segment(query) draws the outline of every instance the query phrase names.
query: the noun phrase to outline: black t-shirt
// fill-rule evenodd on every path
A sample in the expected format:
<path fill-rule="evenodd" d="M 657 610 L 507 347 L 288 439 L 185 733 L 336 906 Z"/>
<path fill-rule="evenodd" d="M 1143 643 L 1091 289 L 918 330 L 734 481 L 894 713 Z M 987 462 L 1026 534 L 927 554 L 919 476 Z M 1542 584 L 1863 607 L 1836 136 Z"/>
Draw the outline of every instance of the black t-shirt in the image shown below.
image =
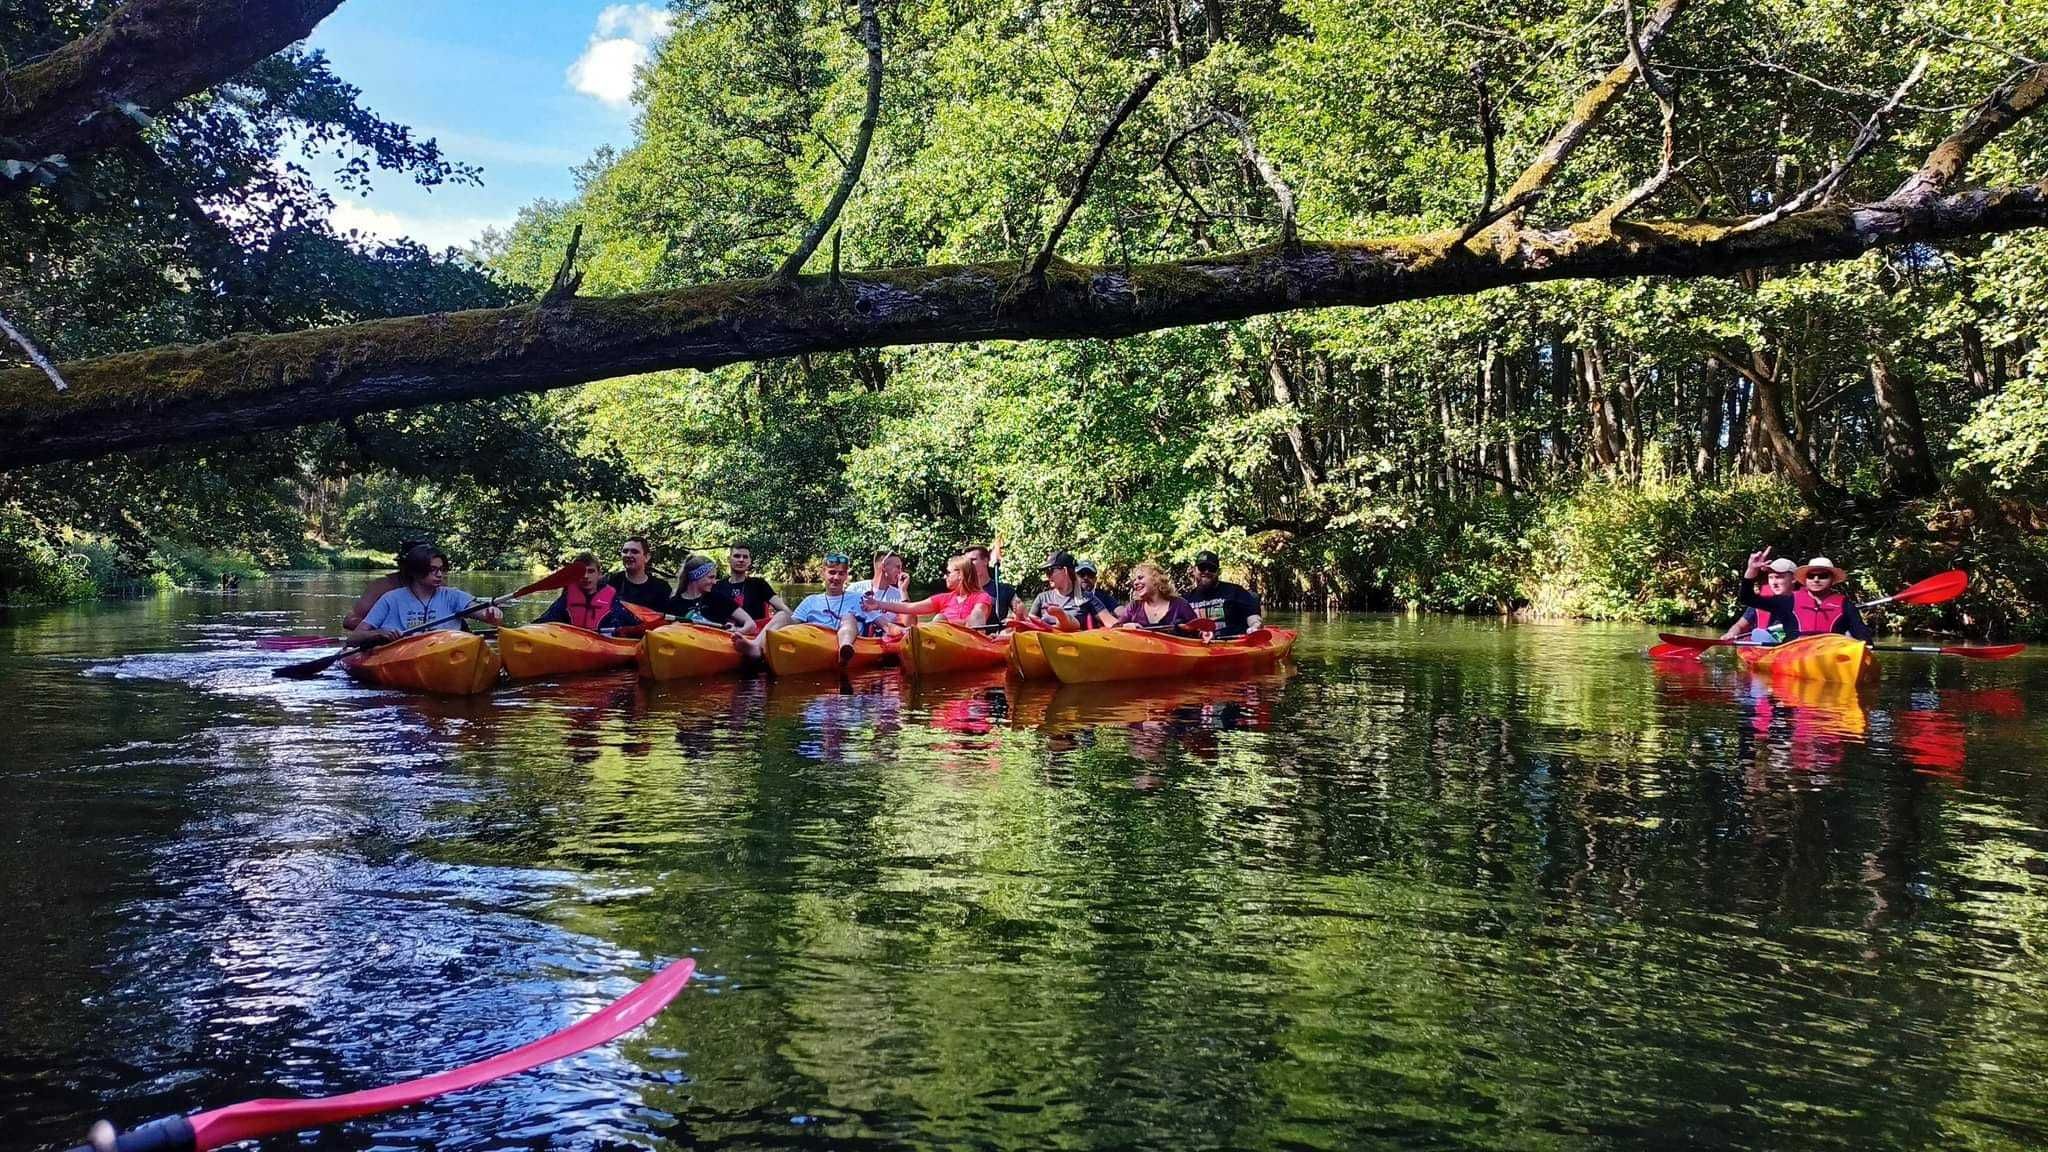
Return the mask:
<path fill-rule="evenodd" d="M 1220 580 L 1208 589 L 1190 588 L 1183 597 L 1199 616 L 1220 621 L 1216 636 L 1240 635 L 1247 630 L 1249 616 L 1263 613 L 1260 599 L 1243 587 L 1230 582 Z"/>
<path fill-rule="evenodd" d="M 777 594 L 769 582 L 760 577 L 751 575 L 738 583 L 728 578 L 715 585 L 713 591 L 722 593 L 737 600 L 750 616 L 757 621 L 765 620 L 769 612 L 769 602 Z"/>
<path fill-rule="evenodd" d="M 606 580 L 615 591 L 616 600 L 659 611 L 663 610 L 671 595 L 671 589 L 666 582 L 650 573 L 644 583 L 635 585 L 628 580 L 625 572 L 613 572 Z"/>
<path fill-rule="evenodd" d="M 1010 615 L 1017 592 L 1015 585 L 998 581 L 993 586 L 985 589 L 994 601 L 995 611 L 990 623 L 994 623 L 1007 619 Z"/>
<path fill-rule="evenodd" d="M 740 605 L 722 581 L 701 597 L 693 598 L 677 595 L 667 601 L 663 611 L 670 615 L 686 620 L 723 626 L 730 622 Z"/>

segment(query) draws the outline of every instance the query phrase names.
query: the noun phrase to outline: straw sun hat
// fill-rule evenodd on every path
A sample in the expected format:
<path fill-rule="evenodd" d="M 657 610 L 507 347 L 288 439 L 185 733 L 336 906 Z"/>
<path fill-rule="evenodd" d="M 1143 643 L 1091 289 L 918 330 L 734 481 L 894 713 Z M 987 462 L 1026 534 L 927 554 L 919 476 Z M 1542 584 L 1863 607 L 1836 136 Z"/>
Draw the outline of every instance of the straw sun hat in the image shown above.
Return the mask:
<path fill-rule="evenodd" d="M 1825 557 L 1814 557 L 1795 571 L 1794 576 L 1795 580 L 1803 582 L 1810 573 L 1817 571 L 1824 571 L 1830 574 L 1835 582 L 1846 581 L 1847 573 L 1842 569 L 1834 565 L 1831 560 Z"/>

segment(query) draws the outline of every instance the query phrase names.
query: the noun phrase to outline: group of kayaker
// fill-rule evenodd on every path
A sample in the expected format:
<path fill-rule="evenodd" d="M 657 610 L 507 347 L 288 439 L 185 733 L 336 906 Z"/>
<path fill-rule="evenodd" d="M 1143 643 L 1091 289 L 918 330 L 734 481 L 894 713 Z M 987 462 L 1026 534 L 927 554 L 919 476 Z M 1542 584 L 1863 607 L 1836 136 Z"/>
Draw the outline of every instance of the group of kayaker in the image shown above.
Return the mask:
<path fill-rule="evenodd" d="M 1848 574 L 1826 557 L 1814 557 L 1802 566 L 1785 557 L 1772 558 L 1770 547 L 1750 554 L 1738 598 L 1746 609 L 1724 634 L 1723 639 L 1771 646 L 1806 634 L 1839 633 L 1868 642 L 1871 631 L 1844 587 Z"/>
<path fill-rule="evenodd" d="M 1100 583 L 1098 566 L 1059 549 L 1039 568 L 1047 587 L 1027 601 L 997 576 L 993 551 L 977 544 L 947 560 L 944 590 L 919 600 L 908 599 L 909 577 L 900 554 L 889 548 L 874 552 L 870 577 L 853 583 L 851 558 L 835 551 L 824 558 L 825 589 L 789 608 L 770 583 L 752 572 L 752 549 L 742 544 L 727 549 L 728 576 L 708 556 L 691 555 L 682 563 L 674 590 L 650 568 L 654 552 L 646 537 L 633 536 L 620 547 L 621 570 L 607 574 L 592 552 L 575 557 L 583 572 L 538 619 L 606 633 L 648 623 L 632 606 L 666 617 L 726 628 L 743 654 L 759 660 L 769 632 L 795 624 L 813 624 L 837 633 L 843 660 L 859 636 L 893 637 L 924 616 L 1003 636 L 1013 626 L 1184 630 L 1200 619 L 1216 622 L 1204 635 L 1229 639 L 1263 627 L 1262 605 L 1255 593 L 1221 578 L 1219 557 L 1212 550 L 1198 553 L 1187 595 L 1178 594 L 1172 576 L 1159 564 L 1146 560 L 1130 569 L 1131 600 L 1126 605 Z M 402 542 L 395 571 L 371 582 L 343 621 L 353 642 L 376 645 L 423 626 L 458 628 L 475 598 L 446 584 L 447 560 L 441 551 L 425 541 Z M 502 619 L 496 607 L 485 607 L 469 616 L 495 625 Z"/>

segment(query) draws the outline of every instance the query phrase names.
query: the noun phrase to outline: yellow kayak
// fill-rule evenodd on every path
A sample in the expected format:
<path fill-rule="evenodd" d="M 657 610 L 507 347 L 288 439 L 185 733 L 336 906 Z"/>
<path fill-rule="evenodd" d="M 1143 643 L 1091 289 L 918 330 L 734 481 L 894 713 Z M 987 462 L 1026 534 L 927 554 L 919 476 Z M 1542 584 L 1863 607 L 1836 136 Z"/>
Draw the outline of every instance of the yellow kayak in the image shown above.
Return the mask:
<path fill-rule="evenodd" d="M 1878 674 L 1877 659 L 1866 642 L 1841 634 L 1825 633 L 1801 636 L 1777 645 L 1762 647 L 1741 646 L 1736 649 L 1740 659 L 1753 673 L 1774 678 L 1789 678 L 1855 685 Z"/>
<path fill-rule="evenodd" d="M 514 680 L 590 673 L 623 667 L 633 662 L 639 647 L 638 641 L 619 639 L 560 623 L 543 623 L 499 630 L 498 640 L 499 652 L 508 675 Z"/>
<path fill-rule="evenodd" d="M 483 692 L 495 684 L 502 666 L 498 651 L 480 636 L 462 631 L 437 630 L 398 640 L 342 661 L 349 676 L 361 682 L 445 695 L 469 695 Z"/>
<path fill-rule="evenodd" d="M 734 634 L 723 629 L 687 622 L 676 622 L 649 630 L 638 645 L 637 658 L 641 676 L 660 681 L 702 678 L 737 669 L 744 659 L 734 645 Z"/>
<path fill-rule="evenodd" d="M 786 677 L 821 673 L 840 669 L 837 632 L 814 624 L 792 624 L 769 632 L 764 646 L 766 663 L 776 675 Z M 855 671 L 880 665 L 890 650 L 886 642 L 880 638 L 860 637 L 855 640 L 853 657 L 845 670 Z"/>
<path fill-rule="evenodd" d="M 912 625 L 906 632 L 899 650 L 899 657 L 905 669 L 914 677 L 928 677 L 976 669 L 999 667 L 1007 662 L 1010 649 L 1010 640 L 985 635 L 944 621 L 929 621 Z"/>
<path fill-rule="evenodd" d="M 1061 682 L 1071 684 L 1166 677 L 1239 676 L 1270 667 L 1291 651 L 1297 633 L 1284 629 L 1264 629 L 1239 638 L 1210 642 L 1158 632 L 1132 629 L 1103 629 L 1069 633 L 1045 634 L 1040 642 L 1053 672 Z"/>
<path fill-rule="evenodd" d="M 1027 681 L 1055 679 L 1050 665 L 1045 656 L 1040 639 L 1048 633 L 1021 629 L 1012 634 L 1007 656 L 1010 669 L 1021 679 Z"/>

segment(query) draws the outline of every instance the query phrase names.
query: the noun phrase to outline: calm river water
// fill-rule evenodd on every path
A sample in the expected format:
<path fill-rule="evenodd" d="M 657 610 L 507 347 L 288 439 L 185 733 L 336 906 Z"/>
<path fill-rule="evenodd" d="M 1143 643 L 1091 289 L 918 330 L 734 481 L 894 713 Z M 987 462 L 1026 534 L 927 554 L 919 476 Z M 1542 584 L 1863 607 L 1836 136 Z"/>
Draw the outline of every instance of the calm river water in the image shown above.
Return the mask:
<path fill-rule="evenodd" d="M 1248 683 L 1021 690 L 984 677 L 909 691 L 891 671 L 842 684 L 730 679 L 657 687 L 619 676 L 511 688 L 468 702 L 272 677 L 254 638 L 338 617 L 354 578 L 274 577 L 241 592 L 17 614 L 0 626 L 0 1147 L 75 1144 L 95 1116 L 129 1123 L 263 1095 L 327 1094 L 416 1076 L 524 1042 L 586 1013 L 672 957 L 694 955 L 701 973 L 668 1012 L 621 1044 L 434 1105 L 305 1137 L 326 1148 L 682 1147 L 993 1148 L 2025 1148 L 2048 1142 L 2048 660 L 1964 666 L 1899 656 L 1872 693 L 1821 699 L 1771 691 L 1717 657 L 1686 673 L 1652 669 L 1641 629 L 1367 617 L 1307 620 L 1293 669 Z"/>

